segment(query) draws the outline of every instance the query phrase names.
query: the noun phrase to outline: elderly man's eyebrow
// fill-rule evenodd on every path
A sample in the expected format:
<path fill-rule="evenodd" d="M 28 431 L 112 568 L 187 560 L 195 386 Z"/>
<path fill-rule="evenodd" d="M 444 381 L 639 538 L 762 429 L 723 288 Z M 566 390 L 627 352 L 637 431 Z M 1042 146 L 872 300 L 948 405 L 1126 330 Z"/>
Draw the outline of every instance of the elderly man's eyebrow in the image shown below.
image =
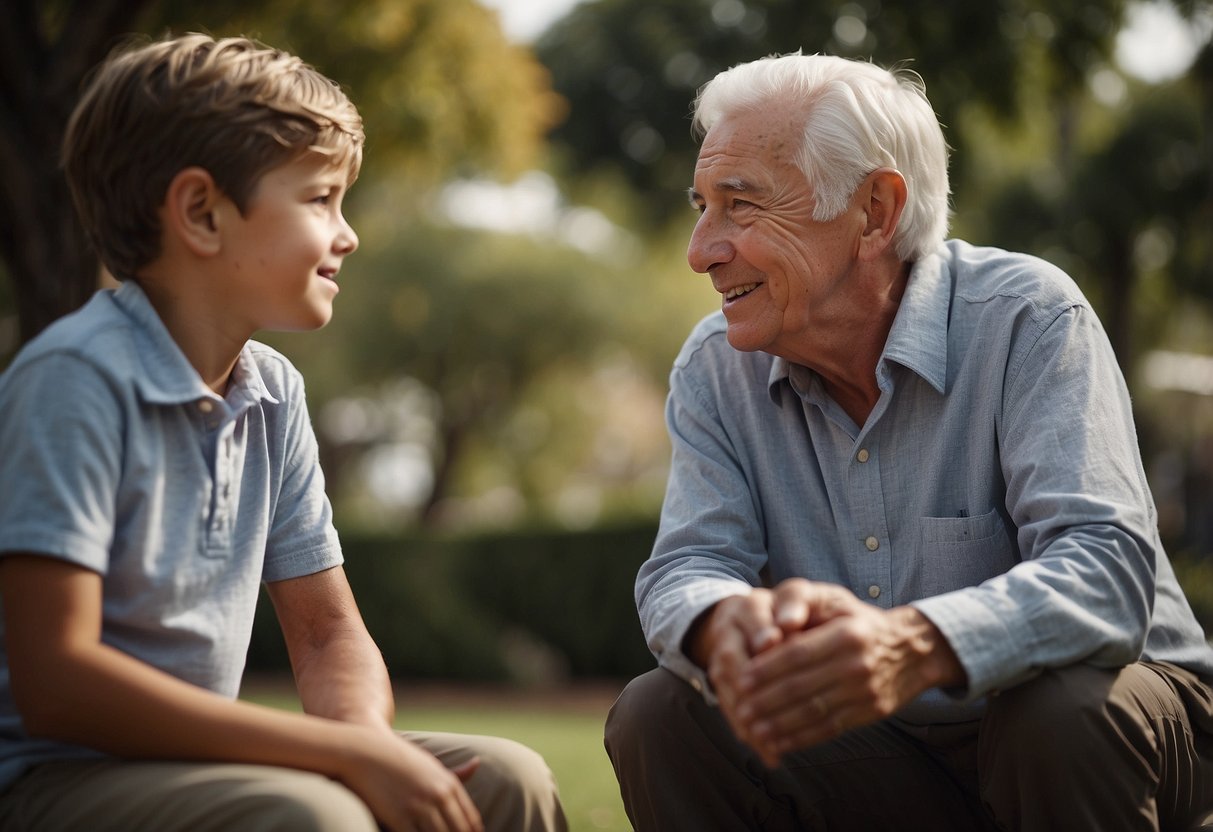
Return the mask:
<path fill-rule="evenodd" d="M 727 177 L 711 184 L 714 190 L 740 193 L 759 194 L 765 194 L 766 190 L 740 177 Z M 703 200 L 703 196 L 692 186 L 687 191 L 688 199 L 692 205 L 698 206 Z"/>
<path fill-rule="evenodd" d="M 727 177 L 714 183 L 714 187 L 718 190 L 734 191 L 741 192 L 751 192 L 757 189 L 755 185 L 739 177 Z"/>

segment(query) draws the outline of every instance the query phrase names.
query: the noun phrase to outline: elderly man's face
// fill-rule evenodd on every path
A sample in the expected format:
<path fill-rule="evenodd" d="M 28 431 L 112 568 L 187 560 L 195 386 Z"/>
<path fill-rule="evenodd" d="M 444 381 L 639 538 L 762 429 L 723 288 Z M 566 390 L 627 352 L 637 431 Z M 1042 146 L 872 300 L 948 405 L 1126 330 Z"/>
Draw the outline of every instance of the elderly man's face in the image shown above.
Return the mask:
<path fill-rule="evenodd" d="M 776 106 L 767 106 L 717 122 L 706 136 L 697 161 L 691 199 L 701 213 L 689 243 L 688 260 L 694 271 L 708 274 L 721 297 L 731 345 L 745 351 L 761 350 L 809 365 L 803 353 L 814 350 L 822 337 L 839 336 L 837 324 L 855 301 L 846 281 L 857 256 L 858 240 L 865 220 L 853 203 L 838 218 L 822 223 L 812 219 L 813 193 L 793 158 L 800 145 L 801 122 Z"/>

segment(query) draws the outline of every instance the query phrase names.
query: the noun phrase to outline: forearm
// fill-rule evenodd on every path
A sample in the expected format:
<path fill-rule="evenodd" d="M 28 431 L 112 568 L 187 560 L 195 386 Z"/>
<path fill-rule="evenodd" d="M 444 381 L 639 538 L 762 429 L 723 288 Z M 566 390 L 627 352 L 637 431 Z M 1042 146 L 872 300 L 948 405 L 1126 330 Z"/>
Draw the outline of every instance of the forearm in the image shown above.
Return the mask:
<path fill-rule="evenodd" d="M 347 725 L 231 700 L 177 679 L 103 644 L 91 644 L 59 657 L 49 657 L 14 678 L 14 689 L 29 734 L 73 743 L 125 758 L 231 761 L 292 767 L 339 778 L 362 729 Z"/>
<path fill-rule="evenodd" d="M 305 713 L 327 718 L 381 728 L 390 727 L 394 714 L 394 701 L 389 677 L 380 653 L 365 629 L 359 627 L 333 636 L 329 642 L 294 660 L 296 684 Z"/>
<path fill-rule="evenodd" d="M 334 568 L 313 575 L 267 584 L 268 590 L 282 627 L 302 704 L 307 713 L 332 719 L 384 729 L 389 729 L 395 712 L 388 674 L 380 653 L 362 619 L 342 569 Z"/>

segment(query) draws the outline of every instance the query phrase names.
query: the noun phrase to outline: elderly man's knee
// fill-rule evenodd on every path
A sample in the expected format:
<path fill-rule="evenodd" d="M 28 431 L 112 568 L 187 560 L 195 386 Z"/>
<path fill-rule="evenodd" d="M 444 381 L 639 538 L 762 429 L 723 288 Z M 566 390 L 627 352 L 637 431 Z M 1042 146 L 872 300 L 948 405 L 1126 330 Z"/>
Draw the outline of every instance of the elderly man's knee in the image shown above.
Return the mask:
<path fill-rule="evenodd" d="M 1000 754 L 1012 753 L 1018 748 L 1045 762 L 1049 759 L 1062 760 L 1070 753 L 1081 756 L 1100 746 L 1104 738 L 1111 739 L 1124 738 L 1140 729 L 1129 686 L 1118 683 L 1119 672 L 1086 665 L 1074 666 L 1047 671 L 1036 678 L 991 697 L 982 733 L 996 738 Z"/>
<path fill-rule="evenodd" d="M 690 722 L 690 712 L 697 706 L 704 706 L 700 695 L 675 675 L 664 669 L 655 669 L 632 680 L 621 693 L 609 711 L 605 728 L 605 742 L 612 755 L 617 751 L 624 751 L 655 737 L 659 734 L 677 730 L 681 724 Z"/>

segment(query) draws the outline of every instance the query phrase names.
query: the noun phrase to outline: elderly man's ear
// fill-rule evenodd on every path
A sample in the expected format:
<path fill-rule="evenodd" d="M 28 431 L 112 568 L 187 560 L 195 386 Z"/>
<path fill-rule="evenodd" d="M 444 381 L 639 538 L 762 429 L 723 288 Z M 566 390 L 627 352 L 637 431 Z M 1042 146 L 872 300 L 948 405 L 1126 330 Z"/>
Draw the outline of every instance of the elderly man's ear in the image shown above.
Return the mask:
<path fill-rule="evenodd" d="M 880 168 L 870 174 L 860 186 L 862 205 L 867 217 L 867 223 L 860 241 L 859 256 L 863 259 L 875 259 L 892 251 L 892 240 L 907 200 L 907 186 L 901 173 L 891 168 Z"/>

